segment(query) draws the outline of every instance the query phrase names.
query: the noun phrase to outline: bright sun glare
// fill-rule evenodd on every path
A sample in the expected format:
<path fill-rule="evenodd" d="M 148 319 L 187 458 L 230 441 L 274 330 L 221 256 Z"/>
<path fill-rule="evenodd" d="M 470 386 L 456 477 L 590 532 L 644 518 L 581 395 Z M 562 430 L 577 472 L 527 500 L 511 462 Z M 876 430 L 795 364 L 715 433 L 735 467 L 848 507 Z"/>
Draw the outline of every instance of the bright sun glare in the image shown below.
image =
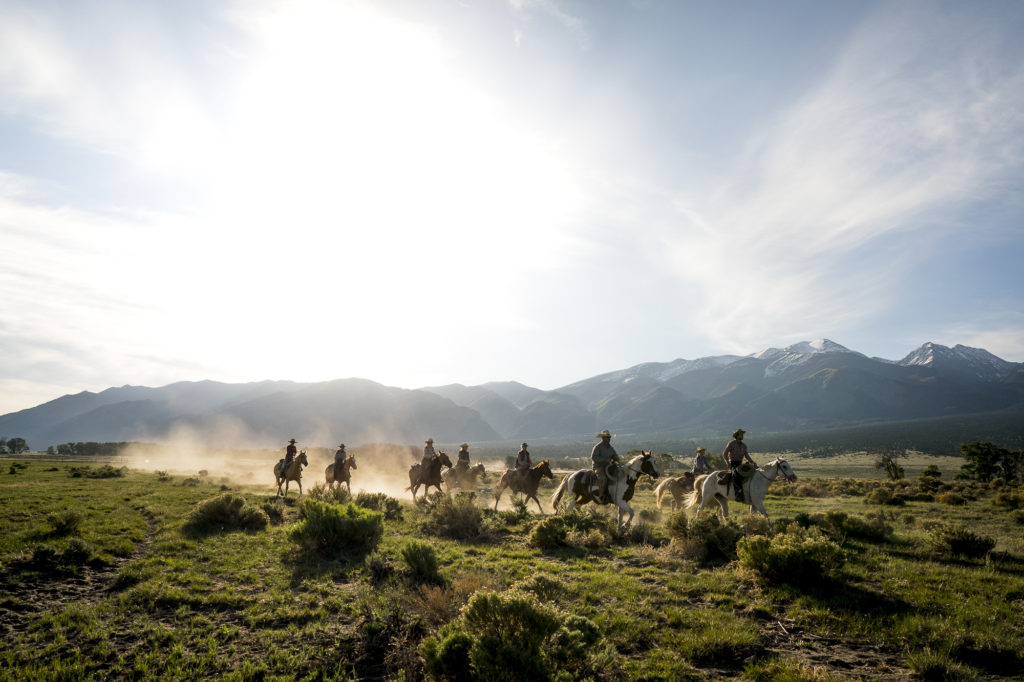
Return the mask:
<path fill-rule="evenodd" d="M 253 47 L 228 89 L 232 106 L 222 135 L 199 152 L 213 192 L 208 218 L 217 228 L 196 224 L 212 254 L 232 253 L 253 268 L 243 301 L 231 303 L 239 319 L 316 321 L 316 334 L 306 338 L 301 359 L 291 354 L 279 371 L 291 378 L 324 378 L 324 356 L 337 351 L 333 335 L 354 325 L 389 332 L 447 319 L 464 323 L 463 310 L 474 310 L 474 324 L 498 327 L 520 324 L 526 316 L 514 279 L 494 274 L 553 266 L 555 255 L 571 237 L 563 232 L 579 200 L 561 143 L 522 126 L 511 107 L 460 74 L 458 54 L 427 28 L 392 18 L 359 3 L 306 2 L 283 5 L 246 24 Z M 222 356 L 268 355 L 266 347 L 251 347 L 231 335 L 202 341 L 207 354 L 216 343 Z M 191 313 L 199 325 L 223 323 L 222 310 L 203 305 Z M 379 337 L 358 349 L 367 357 L 394 354 L 396 347 Z M 200 255 L 195 265 L 199 271 L 216 272 L 219 264 Z M 197 288 L 189 303 L 206 302 Z"/>

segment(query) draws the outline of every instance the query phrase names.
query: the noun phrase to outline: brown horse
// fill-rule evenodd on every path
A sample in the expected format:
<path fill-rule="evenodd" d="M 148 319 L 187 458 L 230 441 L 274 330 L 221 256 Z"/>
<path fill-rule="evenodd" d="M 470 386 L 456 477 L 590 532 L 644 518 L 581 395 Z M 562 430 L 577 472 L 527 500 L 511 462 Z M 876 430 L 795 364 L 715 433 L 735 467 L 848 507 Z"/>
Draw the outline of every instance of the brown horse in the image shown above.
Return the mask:
<path fill-rule="evenodd" d="M 338 484 L 345 483 L 350 494 L 351 492 L 350 480 L 351 476 L 350 471 L 357 468 L 355 458 L 349 454 L 343 461 L 339 471 L 335 471 L 336 468 L 334 463 L 328 465 L 325 470 L 325 477 L 327 486 L 331 488 L 336 481 Z"/>
<path fill-rule="evenodd" d="M 438 492 L 442 492 L 441 485 L 442 481 L 441 466 L 452 467 L 452 462 L 444 451 L 438 451 L 427 466 L 427 470 L 423 471 L 422 463 L 413 464 L 409 470 L 410 485 L 404 490 L 411 490 L 415 501 L 417 491 L 421 485 L 425 486 L 424 490 L 425 494 L 432 487 L 436 487 Z"/>
<path fill-rule="evenodd" d="M 494 490 L 496 510 L 501 494 L 505 488 L 510 488 L 513 493 L 522 493 L 527 500 L 534 499 L 541 513 L 544 514 L 542 506 L 537 496 L 537 491 L 542 476 L 553 480 L 553 474 L 550 468 L 549 460 L 545 460 L 534 466 L 521 475 L 516 470 L 510 469 L 505 471 Z"/>
<path fill-rule="evenodd" d="M 302 468 L 308 465 L 308 459 L 304 450 L 285 467 L 284 460 L 280 460 L 274 467 L 274 474 L 277 482 L 278 490 L 278 496 L 282 495 L 281 483 L 285 484 L 283 496 L 287 496 L 288 488 L 290 481 L 297 481 L 299 488 L 299 494 L 301 497 L 302 491 L 301 479 L 302 475 Z"/>
<path fill-rule="evenodd" d="M 449 492 L 453 492 L 457 489 L 468 490 L 476 490 L 478 482 L 486 482 L 486 474 L 484 465 L 481 462 L 460 472 L 457 467 L 448 469 L 442 473 L 442 478 Z"/>
<path fill-rule="evenodd" d="M 672 498 L 672 504 L 671 509 L 674 511 L 683 507 L 684 496 L 692 493 L 695 479 L 695 474 L 692 472 L 687 472 L 680 476 L 667 478 L 657 485 L 655 489 L 656 497 L 656 506 L 660 509 L 665 495 L 670 494 Z"/>

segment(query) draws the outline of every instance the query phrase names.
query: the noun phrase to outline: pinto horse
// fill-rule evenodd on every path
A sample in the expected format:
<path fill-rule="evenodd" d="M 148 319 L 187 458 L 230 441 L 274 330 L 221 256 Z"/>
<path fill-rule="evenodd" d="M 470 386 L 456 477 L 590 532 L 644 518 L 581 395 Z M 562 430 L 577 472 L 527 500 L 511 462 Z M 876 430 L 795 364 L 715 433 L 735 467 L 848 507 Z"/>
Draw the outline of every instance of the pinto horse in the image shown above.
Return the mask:
<path fill-rule="evenodd" d="M 303 467 L 308 466 L 308 459 L 304 450 L 286 466 L 283 460 L 279 461 L 274 467 L 273 471 L 276 479 L 278 490 L 278 496 L 282 495 L 281 483 L 285 484 L 283 496 L 287 496 L 289 482 L 296 481 L 299 487 L 299 494 L 301 497 L 302 491 L 301 479 Z"/>
<path fill-rule="evenodd" d="M 436 487 L 438 492 L 442 492 L 441 485 L 442 481 L 441 466 L 452 467 L 452 462 L 444 451 L 439 451 L 434 456 L 424 472 L 422 463 L 413 464 L 409 470 L 410 485 L 404 490 L 411 490 L 415 502 L 417 489 L 423 484 L 425 494 L 432 487 Z"/>
<path fill-rule="evenodd" d="M 485 468 L 482 462 L 467 468 L 463 471 L 459 471 L 457 467 L 445 470 L 442 474 L 443 481 L 450 493 L 457 489 L 468 490 L 475 490 L 479 481 L 486 482 L 486 477 Z"/>
<path fill-rule="evenodd" d="M 510 488 L 513 493 L 522 493 L 527 500 L 534 499 L 541 513 L 544 514 L 542 506 L 537 496 L 537 491 L 542 476 L 553 480 L 553 474 L 550 468 L 549 460 L 544 460 L 527 470 L 521 475 L 515 470 L 509 469 L 504 472 L 494 490 L 496 511 L 500 497 L 505 488 Z"/>
<path fill-rule="evenodd" d="M 692 472 L 687 472 L 682 475 L 675 477 L 668 477 L 658 484 L 655 489 L 657 509 L 661 509 L 663 500 L 666 494 L 671 495 L 672 501 L 671 508 L 674 512 L 677 508 L 682 508 L 685 496 L 693 490 L 693 486 L 695 479 L 695 474 Z"/>
<path fill-rule="evenodd" d="M 608 487 L 609 499 L 604 498 L 595 488 L 595 473 L 589 469 L 578 470 L 566 476 L 555 491 L 552 500 L 553 506 L 557 509 L 564 495 L 569 494 L 567 510 L 571 510 L 574 506 L 592 502 L 603 504 L 614 503 L 618 508 L 618 529 L 620 533 L 630 528 L 635 512 L 627 502 L 633 497 L 636 482 L 644 473 L 654 478 L 660 477 L 660 471 L 651 451 L 642 451 L 642 454 L 635 456 L 624 465 L 619 466 L 615 474 L 608 476 Z M 623 516 L 628 513 L 628 518 L 623 524 Z"/>
<path fill-rule="evenodd" d="M 788 482 L 795 482 L 797 478 L 790 465 L 785 459 L 780 457 L 754 470 L 753 476 L 742 483 L 746 503 L 750 505 L 751 512 L 758 511 L 768 519 L 769 517 L 764 507 L 764 501 L 769 484 L 781 476 Z M 694 483 L 694 489 L 688 498 L 686 508 L 698 507 L 695 514 L 699 515 L 704 508 L 713 501 L 718 504 L 723 518 L 728 517 L 728 501 L 736 501 L 735 487 L 731 485 L 727 486 L 718 482 L 718 474 L 725 472 L 713 472 L 698 477 Z"/>
<path fill-rule="evenodd" d="M 327 486 L 331 488 L 336 481 L 339 485 L 342 483 L 346 484 L 349 493 L 351 493 L 350 481 L 351 477 L 350 471 L 357 468 L 355 458 L 349 454 L 342 462 L 341 466 L 337 471 L 334 463 L 328 465 L 325 470 L 325 477 Z"/>

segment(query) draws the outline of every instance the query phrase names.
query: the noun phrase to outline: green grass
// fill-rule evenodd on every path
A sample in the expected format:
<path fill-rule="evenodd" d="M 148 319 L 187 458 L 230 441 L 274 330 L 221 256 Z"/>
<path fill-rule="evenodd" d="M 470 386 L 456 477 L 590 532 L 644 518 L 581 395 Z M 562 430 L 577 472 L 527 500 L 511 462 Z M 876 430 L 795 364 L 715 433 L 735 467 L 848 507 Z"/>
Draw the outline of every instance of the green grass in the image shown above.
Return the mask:
<path fill-rule="evenodd" d="M 862 454 L 792 461 L 804 490 L 773 484 L 766 505 L 775 523 L 773 529 L 731 505 L 739 534 L 796 533 L 801 521 L 840 546 L 845 560 L 826 581 L 771 580 L 728 556 L 698 558 L 663 526 L 670 513 L 656 511 L 650 483 L 639 485 L 633 505 L 647 530 L 620 538 L 609 529 L 610 508 L 569 517 L 564 542 L 531 544 L 530 535 L 544 517 L 524 510 L 490 512 L 487 499 L 462 499 L 453 507 L 417 507 L 408 500 L 375 497 L 372 515 L 384 514 L 379 541 L 358 548 L 308 552 L 293 540 L 305 520 L 294 496 L 281 503 L 263 486 L 227 486 L 204 477 L 184 486 L 182 478 L 128 470 L 122 478 L 72 477 L 65 465 L 33 459 L 0 481 L 0 625 L 10 625 L 0 655 L 0 679 L 417 679 L 424 671 L 420 645 L 446 628 L 461 627 L 464 610 L 476 594 L 493 593 L 512 604 L 525 594 L 566 627 L 543 644 L 552 670 L 593 679 L 705 679 L 709 678 L 821 680 L 879 676 L 960 679 L 1013 676 L 1024 664 L 1024 625 L 1018 615 L 1024 595 L 1024 535 L 1011 507 L 997 500 L 998 491 L 976 486 L 951 487 L 967 502 L 962 506 L 910 499 L 900 507 L 864 504 L 865 492 L 886 484 Z M 271 523 L 236 529 L 220 524 L 215 532 L 188 532 L 198 510 L 217 498 L 234 500 L 232 509 L 272 509 Z M 956 556 L 936 550 L 935 531 L 956 524 L 996 541 L 993 550 L 982 557 Z M 450 638 L 445 653 L 503 651 L 497 642 L 468 631 L 469 639 Z M 891 489 L 912 494 L 916 473 L 938 459 L 902 462 L 910 481 Z M 938 460 L 944 486 L 960 467 Z M 859 479 L 838 481 L 836 472 L 858 472 Z M 825 496 L 800 496 L 815 487 Z M 480 505 L 479 518 L 463 505 Z M 883 526 L 892 533 L 866 532 Z"/>

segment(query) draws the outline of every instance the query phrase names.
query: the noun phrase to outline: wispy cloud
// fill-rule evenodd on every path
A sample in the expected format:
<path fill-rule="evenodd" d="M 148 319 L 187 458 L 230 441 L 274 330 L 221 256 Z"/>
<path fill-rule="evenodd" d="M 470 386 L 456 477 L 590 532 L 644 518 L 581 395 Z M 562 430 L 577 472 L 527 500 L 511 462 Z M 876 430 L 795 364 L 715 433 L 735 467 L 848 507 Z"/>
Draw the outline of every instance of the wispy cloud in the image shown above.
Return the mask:
<path fill-rule="evenodd" d="M 780 340 L 780 321 L 785 320 L 791 338 L 847 327 L 886 308 L 894 267 L 905 267 L 914 255 L 887 250 L 886 241 L 911 230 L 927 231 L 929 239 L 943 239 L 943 231 L 955 228 L 942 215 L 1001 191 L 1007 178 L 1020 172 L 1024 143 L 1024 64 L 1000 54 L 1000 27 L 967 10 L 948 17 L 900 7 L 877 14 L 854 34 L 826 79 L 791 108 L 765 121 L 730 176 L 707 197 L 678 194 L 676 215 L 661 226 L 660 235 L 681 277 L 702 288 L 707 296 L 701 324 L 724 346 L 748 348 L 770 338 Z M 867 248 L 874 249 L 874 258 L 864 256 Z"/>

